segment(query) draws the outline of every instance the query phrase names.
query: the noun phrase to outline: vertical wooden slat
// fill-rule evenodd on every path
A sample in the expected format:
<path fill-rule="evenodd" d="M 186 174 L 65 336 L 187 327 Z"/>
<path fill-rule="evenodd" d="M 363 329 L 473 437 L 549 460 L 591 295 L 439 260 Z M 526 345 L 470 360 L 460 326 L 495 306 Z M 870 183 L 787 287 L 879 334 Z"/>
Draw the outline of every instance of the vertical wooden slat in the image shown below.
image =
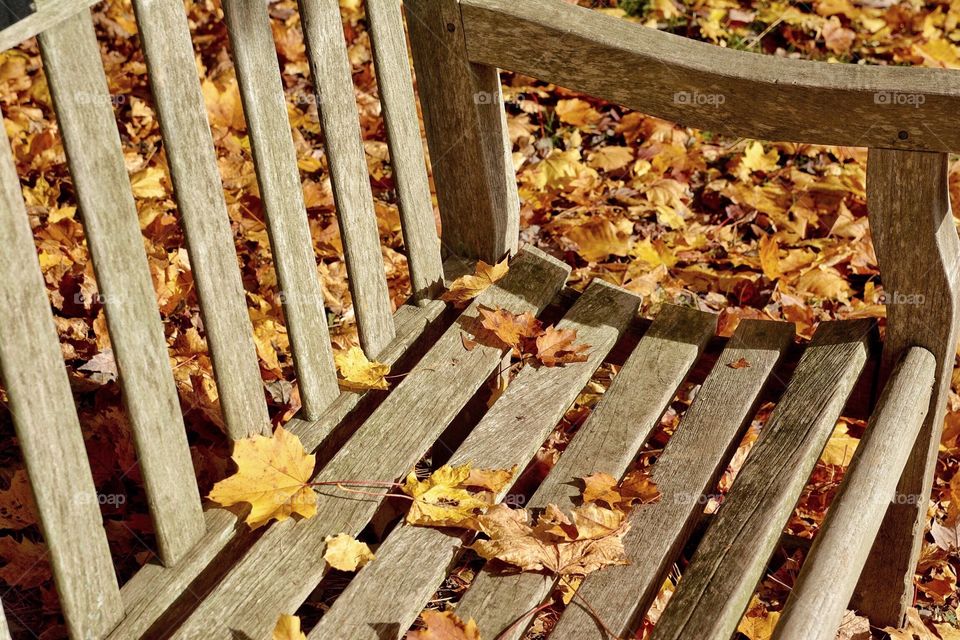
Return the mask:
<path fill-rule="evenodd" d="M 108 327 L 154 525 L 161 558 L 168 565 L 175 564 L 204 532 L 202 511 L 182 417 L 135 206 L 90 14 L 87 10 L 40 35 L 41 53 L 70 166 L 99 288 L 105 299 Z"/>
<path fill-rule="evenodd" d="M 11 640 L 10 630 L 3 610 L 2 603 L 0 603 L 0 640 Z"/>
<path fill-rule="evenodd" d="M 194 64 L 194 56 L 188 22 L 182 3 L 163 0 L 134 0 L 134 6 L 172 179 L 183 224 L 193 273 L 201 302 L 201 311 L 215 373 L 220 402 L 229 435 L 235 440 L 259 433 L 269 433 L 270 425 L 234 243 L 199 81 Z"/>
<path fill-rule="evenodd" d="M 455 254 L 493 262 L 516 250 L 519 230 L 519 201 L 507 134 L 498 71 L 493 68 L 470 63 L 467 56 L 458 0 L 404 0 L 417 78 L 443 226 L 442 235 L 444 246 Z"/>
<path fill-rule="evenodd" d="M 886 296 L 887 322 L 884 349 L 884 366 L 889 370 L 910 346 L 922 346 L 937 358 L 937 378 L 926 418 L 898 486 L 896 499 L 889 507 L 857 587 L 853 603 L 874 625 L 900 627 L 907 608 L 913 604 L 914 588 L 913 578 L 919 559 L 955 356 L 960 316 L 960 249 L 949 200 L 948 159 L 947 154 L 869 149 L 867 172 L 867 190 L 871 229 Z"/>
<path fill-rule="evenodd" d="M 345 46 L 338 0 L 300 0 L 299 6 L 308 59 L 318 98 L 318 110 L 323 128 L 337 215 L 346 258 L 351 292 L 362 346 L 369 357 L 375 357 L 395 335 L 390 302 L 360 127 L 350 65 Z"/>
<path fill-rule="evenodd" d="M 279 283 L 282 290 L 284 312 L 299 383 L 304 416 L 315 420 L 339 394 L 313 246 L 311 238 L 275 48 L 269 23 L 266 3 L 261 0 L 224 0 L 223 8 L 230 37 L 248 130 Z"/>
<path fill-rule="evenodd" d="M 72 638 L 102 637 L 122 618 L 123 608 L 99 509 L 99 504 L 46 292 L 8 139 L 5 134 L 0 135 L 0 334 L 0 366 L 19 443 L 28 472 L 64 615 Z"/>
<path fill-rule="evenodd" d="M 395 0 L 367 0 L 366 5 L 378 86 L 387 134 L 414 297 L 421 298 L 432 292 L 443 278 L 439 239 L 437 233 L 417 112 L 400 3 Z"/>

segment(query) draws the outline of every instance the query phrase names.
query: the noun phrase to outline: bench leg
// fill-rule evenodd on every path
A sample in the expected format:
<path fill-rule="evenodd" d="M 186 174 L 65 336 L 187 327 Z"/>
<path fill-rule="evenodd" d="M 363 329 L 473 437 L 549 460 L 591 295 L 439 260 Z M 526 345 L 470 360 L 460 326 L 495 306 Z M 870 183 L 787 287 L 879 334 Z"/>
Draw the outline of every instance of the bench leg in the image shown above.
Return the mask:
<path fill-rule="evenodd" d="M 888 371 L 908 346 L 923 346 L 937 357 L 937 376 L 928 416 L 915 442 L 902 444 L 913 449 L 862 573 L 851 606 L 870 619 L 875 626 L 901 626 L 906 609 L 914 603 L 913 581 L 926 525 L 926 516 L 956 351 L 958 310 L 958 267 L 960 263 L 960 248 L 950 208 L 946 154 L 870 149 L 868 161 L 867 184 L 871 228 L 886 297 L 887 327 L 884 349 L 884 371 Z"/>

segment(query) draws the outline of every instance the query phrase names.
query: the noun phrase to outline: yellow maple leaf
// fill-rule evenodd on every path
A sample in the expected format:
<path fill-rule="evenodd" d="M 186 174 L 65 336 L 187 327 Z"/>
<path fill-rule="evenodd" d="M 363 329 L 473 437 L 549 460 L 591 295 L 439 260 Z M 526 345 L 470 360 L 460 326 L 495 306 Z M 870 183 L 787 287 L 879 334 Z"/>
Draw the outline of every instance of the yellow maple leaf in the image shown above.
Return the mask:
<path fill-rule="evenodd" d="M 442 300 L 454 303 L 459 306 L 464 304 L 476 297 L 490 286 L 498 281 L 507 274 L 509 269 L 508 260 L 504 260 L 494 265 L 490 265 L 481 260 L 477 262 L 474 273 L 462 276 L 454 281 L 448 290 L 441 296 Z"/>
<path fill-rule="evenodd" d="M 853 437 L 848 434 L 847 425 L 841 421 L 836 426 L 821 455 L 820 460 L 827 464 L 836 465 L 845 467 L 849 465 L 859 443 L 859 439 Z"/>
<path fill-rule="evenodd" d="M 166 174 L 160 169 L 156 167 L 149 167 L 133 175 L 131 180 L 131 184 L 134 195 L 139 198 L 159 198 L 166 197 L 167 191 L 163 183 Z"/>
<path fill-rule="evenodd" d="M 335 536 L 329 536 L 325 538 L 326 547 L 323 558 L 332 568 L 344 571 L 355 571 L 376 558 L 366 543 L 358 541 L 348 534 L 342 533 Z"/>
<path fill-rule="evenodd" d="M 623 256 L 627 255 L 631 248 L 633 224 L 630 220 L 622 219 L 615 223 L 608 219 L 600 217 L 590 217 L 573 227 L 566 233 L 566 237 L 577 244 L 577 252 L 586 260 L 590 262 L 598 262 L 607 259 L 610 255 Z"/>
<path fill-rule="evenodd" d="M 556 107 L 556 113 L 561 122 L 578 127 L 592 127 L 601 119 L 602 115 L 587 101 L 577 98 L 571 99 L 563 99 L 558 101 Z"/>
<path fill-rule="evenodd" d="M 483 500 L 465 488 L 471 474 L 470 464 L 454 467 L 446 465 L 435 471 L 427 480 L 420 481 L 414 472 L 410 473 L 401 489 L 407 495 L 414 499 L 406 517 L 407 523 L 424 526 L 448 526 L 473 528 L 472 522 L 478 514 L 490 504 L 489 500 Z"/>
<path fill-rule="evenodd" d="M 588 163 L 592 168 L 599 169 L 609 172 L 621 169 L 633 162 L 634 156 L 633 148 L 620 146 L 608 146 L 600 149 L 591 155 Z"/>
<path fill-rule="evenodd" d="M 780 616 L 780 612 L 770 612 L 755 594 L 749 606 L 738 626 L 737 631 L 743 634 L 750 640 L 770 640 Z"/>
<path fill-rule="evenodd" d="M 343 388 L 354 391 L 363 391 L 371 389 L 377 389 L 384 390 L 388 388 L 389 384 L 386 378 L 390 371 L 389 365 L 369 360 L 360 347 L 351 347 L 348 351 L 339 353 L 335 357 L 335 362 L 341 377 L 340 383 Z"/>
<path fill-rule="evenodd" d="M 760 142 L 754 141 L 747 146 L 739 166 L 736 171 L 737 176 L 742 180 L 748 180 L 750 176 L 753 172 L 758 172 L 769 173 L 774 171 L 778 168 L 779 154 L 775 148 L 771 148 L 769 152 L 764 152 L 763 146 Z"/>
<path fill-rule="evenodd" d="M 421 613 L 424 624 L 424 629 L 411 632 L 406 636 L 407 640 L 480 640 L 479 630 L 475 622 L 471 617 L 466 623 L 453 613 L 428 610 Z"/>
<path fill-rule="evenodd" d="M 255 529 L 273 519 L 282 521 L 294 514 L 307 518 L 314 516 L 317 510 L 316 495 L 309 484 L 315 467 L 315 456 L 305 451 L 298 437 L 279 426 L 271 438 L 259 435 L 236 442 L 232 457 L 238 468 L 235 474 L 217 483 L 209 495 L 210 499 L 225 507 L 241 503 L 249 503 L 252 508 L 245 521 Z"/>
<path fill-rule="evenodd" d="M 306 640 L 306 636 L 301 630 L 301 622 L 298 616 L 286 614 L 281 614 L 273 631 L 272 640 Z"/>
<path fill-rule="evenodd" d="M 531 184 L 541 191 L 547 188 L 561 188 L 571 180 L 577 177 L 585 167 L 581 161 L 580 150 L 575 148 L 564 151 L 553 149 L 548 156 L 539 162 L 532 171 L 530 175 Z"/>

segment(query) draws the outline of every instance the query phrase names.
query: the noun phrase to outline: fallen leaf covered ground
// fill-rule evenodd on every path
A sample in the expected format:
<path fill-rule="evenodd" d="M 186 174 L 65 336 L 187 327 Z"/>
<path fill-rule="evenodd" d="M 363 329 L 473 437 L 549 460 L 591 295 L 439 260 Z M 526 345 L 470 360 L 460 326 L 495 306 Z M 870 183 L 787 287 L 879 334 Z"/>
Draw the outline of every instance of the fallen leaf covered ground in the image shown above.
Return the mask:
<path fill-rule="evenodd" d="M 722 333 L 732 332 L 740 318 L 789 319 L 807 339 L 819 320 L 883 315 L 883 289 L 871 244 L 864 190 L 865 150 L 733 139 L 682 127 L 521 76 L 504 74 L 505 99 L 522 204 L 522 241 L 537 245 L 574 266 L 569 284 L 579 289 L 598 276 L 644 296 L 643 312 L 653 314 L 666 302 L 720 312 Z M 13 148 L 102 506 L 111 549 L 122 581 L 151 557 L 152 536 L 132 443 L 121 402 L 105 319 L 35 40 L 0 55 L 0 106 Z M 202 494 L 232 472 L 196 295 L 129 0 L 105 0 L 93 11 L 108 78 Z M 730 48 L 841 63 L 915 65 L 960 69 L 960 1 L 816 0 L 809 2 L 730 0 L 581 0 L 580 4 L 628 20 Z M 216 0 L 186 0 L 196 52 L 272 417 L 280 425 L 300 408 L 298 394 L 228 41 Z M 269 7 L 334 346 L 344 379 L 363 386 L 384 386 L 386 372 L 349 350 L 358 345 L 326 159 L 295 1 L 279 0 Z M 62 638 L 56 595 L 11 422 L 6 413 L 0 420 L 0 571 L 3 606 L 18 637 Z M 960 514 L 960 377 L 956 371 L 930 510 L 930 527 L 917 575 L 917 612 L 910 624 L 937 628 L 943 638 L 957 624 Z M 410 288 L 362 0 L 340 0 L 391 297 L 398 305 Z M 865 425 L 853 419 L 840 423 L 787 529 L 795 542 L 809 539 L 818 527 Z M 800 544 L 779 550 L 740 631 L 759 638 L 786 599 L 806 547 Z M 534 483 L 552 463 L 617 371 L 604 364 L 519 483 Z M 691 389 L 684 389 L 646 449 L 651 457 L 664 445 L 688 403 Z M 762 427 L 766 407 L 754 423 L 707 508 L 713 510 Z M 436 603 L 459 596 L 477 565 L 466 562 L 445 584 Z M 573 337 L 552 335 L 536 348 L 561 359 L 577 355 Z M 499 277 L 498 267 L 490 267 L 454 292 L 452 303 L 468 300 L 473 289 Z M 531 637 L 550 629 L 555 609 L 536 617 Z M 951 197 L 960 197 L 960 165 L 951 160 Z M 669 580 L 649 617 L 653 622 L 673 589 Z M 433 625 L 464 628 L 464 623 L 434 617 Z M 282 637 L 300 637 L 291 625 Z"/>

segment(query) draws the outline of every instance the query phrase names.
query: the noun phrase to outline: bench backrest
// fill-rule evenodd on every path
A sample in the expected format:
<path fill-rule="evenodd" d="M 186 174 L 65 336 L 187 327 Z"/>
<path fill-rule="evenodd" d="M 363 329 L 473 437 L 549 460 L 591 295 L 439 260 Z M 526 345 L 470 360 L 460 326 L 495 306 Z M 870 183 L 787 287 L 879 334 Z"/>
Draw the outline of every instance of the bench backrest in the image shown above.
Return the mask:
<path fill-rule="evenodd" d="M 4 50 L 38 34 L 44 66 L 107 319 L 109 333 L 162 561 L 168 566 L 180 562 L 205 532 L 201 503 L 132 191 L 90 12 L 95 0 L 37 0 L 34 12 L 0 32 L 0 45 Z M 123 617 L 123 607 L 75 408 L 8 138 L 0 139 L 0 298 L 0 367 L 67 623 L 74 638 L 102 637 Z M 184 6 L 180 0 L 133 0 L 138 27 L 197 290 L 224 418 L 230 437 L 237 439 L 271 430 L 239 267 Z M 325 310 L 266 0 L 223 0 L 223 4 L 302 402 L 302 417 L 316 420 L 339 394 Z M 374 359 L 396 334 L 338 0 L 300 2 L 302 26 L 316 93 L 360 341 L 367 355 Z M 367 0 L 366 5 L 414 298 L 431 297 L 442 285 L 442 263 L 399 1 Z M 458 141 L 450 140 L 440 163 L 456 164 Z"/>

